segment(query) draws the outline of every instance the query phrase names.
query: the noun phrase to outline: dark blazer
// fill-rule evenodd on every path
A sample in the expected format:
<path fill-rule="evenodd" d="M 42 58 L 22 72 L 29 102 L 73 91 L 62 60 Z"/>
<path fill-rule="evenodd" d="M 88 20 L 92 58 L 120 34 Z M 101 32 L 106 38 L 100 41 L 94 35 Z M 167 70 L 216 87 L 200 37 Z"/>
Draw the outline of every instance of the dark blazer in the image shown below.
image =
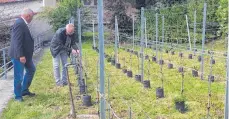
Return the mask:
<path fill-rule="evenodd" d="M 75 39 L 75 32 L 73 35 L 69 36 L 66 35 L 66 28 L 59 28 L 56 32 L 51 42 L 50 50 L 53 57 L 55 58 L 61 50 L 66 50 L 64 51 L 70 52 L 68 54 L 71 52 L 72 48 L 76 50 L 78 49 L 78 46 L 75 44 L 78 43 L 78 40 Z M 71 38 L 71 42 L 70 47 L 66 46 L 65 45 L 67 38 L 67 37 Z"/>
<path fill-rule="evenodd" d="M 19 59 L 20 57 L 25 56 L 26 60 L 32 60 L 32 58 L 34 50 L 34 41 L 32 37 L 28 27 L 25 22 L 22 18 L 18 18 L 15 22 L 12 28 L 11 37 L 10 49 L 9 54 L 10 57 L 15 59 Z"/>

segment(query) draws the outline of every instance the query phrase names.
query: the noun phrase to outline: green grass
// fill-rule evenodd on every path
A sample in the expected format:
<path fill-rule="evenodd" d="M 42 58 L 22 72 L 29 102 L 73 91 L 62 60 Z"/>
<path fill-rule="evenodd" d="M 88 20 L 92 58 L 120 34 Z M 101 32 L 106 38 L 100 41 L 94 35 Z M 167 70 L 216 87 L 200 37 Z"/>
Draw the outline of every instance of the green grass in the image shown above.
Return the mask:
<path fill-rule="evenodd" d="M 181 82 L 181 75 L 178 73 L 177 68 L 171 69 L 167 69 L 167 65 L 163 65 L 163 77 L 160 73 L 160 66 L 153 62 L 145 61 L 144 72 L 145 70 L 145 79 L 150 80 L 151 82 L 151 89 L 144 89 L 142 84 L 134 80 L 134 78 L 128 78 L 121 70 L 117 69 L 105 60 L 105 72 L 106 76 L 105 80 L 106 88 L 106 99 L 109 95 L 109 102 L 117 115 L 122 118 L 128 119 L 129 107 L 131 107 L 133 119 L 144 119 L 148 116 L 153 119 L 165 118 L 172 119 L 193 119 L 206 118 L 207 113 L 208 83 L 206 79 L 202 82 L 199 77 L 196 78 L 192 77 L 191 72 L 187 69 L 185 70 L 184 87 L 184 95 L 186 99 L 186 105 L 188 109 L 187 113 L 182 114 L 175 109 L 174 102 L 175 97 L 180 96 Z M 68 87 L 60 88 L 55 87 L 55 84 L 52 72 L 52 63 L 50 52 L 47 50 L 41 61 L 38 65 L 36 74 L 33 82 L 31 86 L 31 91 L 37 93 L 37 97 L 30 98 L 26 97 L 24 103 L 18 103 L 11 100 L 6 109 L 5 109 L 1 118 L 6 119 L 48 119 L 65 118 L 68 116 L 70 107 L 69 102 Z M 96 52 L 91 49 L 91 44 L 86 41 L 83 45 L 83 63 L 88 76 L 87 80 L 88 92 L 92 96 L 93 106 L 89 108 L 83 107 L 81 100 L 75 100 L 77 114 L 95 114 L 98 110 L 98 104 L 94 103 L 97 101 L 97 93 L 96 89 L 98 85 L 97 83 L 98 75 L 97 69 L 98 55 Z M 223 77 L 215 80 L 221 80 L 212 84 L 211 113 L 212 118 L 223 118 L 224 104 L 224 91 L 225 83 L 222 78 L 225 78 L 225 71 L 223 59 L 218 58 L 212 72 Z M 131 63 L 129 59 L 131 54 L 119 49 L 119 61 L 124 67 L 124 58 L 127 69 L 132 69 L 134 75 L 139 74 L 138 67 L 138 60 L 136 56 L 132 56 L 132 67 L 130 67 Z M 192 60 L 188 60 L 186 55 L 191 52 L 183 51 L 186 59 L 181 63 L 177 53 L 173 56 L 165 53 L 163 53 L 163 59 L 170 61 L 177 65 L 184 65 L 188 67 L 199 66 L 199 63 L 196 58 Z M 164 80 L 164 84 L 165 98 L 161 99 L 156 99 L 156 88 L 161 86 L 161 76 Z M 73 85 L 74 97 L 80 94 L 76 85 L 76 77 L 71 70 L 70 74 Z M 111 47 L 107 45 L 105 51 L 108 55 L 114 55 L 113 46 Z M 155 54 L 152 50 L 146 49 L 147 54 Z M 206 61 L 206 76 L 209 72 L 208 64 Z M 110 81 L 110 93 L 108 93 L 108 78 Z"/>
<path fill-rule="evenodd" d="M 83 36 L 89 37 L 93 37 L 93 32 L 85 32 L 84 31 Z M 111 34 L 109 32 L 105 32 L 104 35 L 106 37 L 107 37 Z M 96 32 L 94 34 L 95 36 L 99 36 L 97 35 L 100 33 Z"/>
<path fill-rule="evenodd" d="M 4 111 L 1 117 L 1 119 L 48 119 L 65 118 L 68 116 L 70 108 L 69 100 L 68 87 L 56 87 L 53 75 L 52 60 L 51 54 L 50 54 L 49 50 L 46 50 L 44 55 L 40 63 L 38 64 L 36 73 L 31 86 L 31 91 L 36 93 L 38 95 L 35 97 L 25 97 L 24 99 L 25 101 L 21 103 L 16 102 L 13 100 L 10 101 L 7 107 Z M 76 97 L 78 88 L 74 88 L 76 87 L 76 77 L 71 70 L 70 74 L 72 81 L 73 85 L 74 97 Z M 80 101 L 76 101 L 76 104 L 79 105 L 82 103 Z M 79 108 L 79 106 L 76 107 Z"/>
<path fill-rule="evenodd" d="M 151 118 L 160 118 L 160 117 L 177 119 L 178 118 L 182 119 L 185 118 L 205 118 L 207 113 L 208 84 L 205 77 L 205 81 L 201 81 L 200 78 L 193 78 L 190 71 L 186 68 L 185 76 L 184 81 L 185 79 L 184 88 L 184 95 L 187 99 L 186 103 L 189 111 L 184 114 L 182 114 L 175 110 L 173 100 L 177 95 L 180 95 L 181 83 L 181 74 L 178 73 L 177 68 L 169 70 L 165 64 L 163 67 L 163 76 L 164 82 L 165 98 L 157 100 L 155 96 L 156 88 L 161 86 L 161 82 L 160 67 L 158 64 L 146 61 L 144 66 L 145 78 L 151 81 L 152 89 L 147 90 L 143 89 L 141 84 L 131 85 L 127 85 L 134 80 L 130 80 L 123 78 L 120 80 L 116 79 L 117 82 L 121 81 L 123 85 L 119 84 L 122 87 L 114 86 L 119 92 L 117 97 L 126 97 L 126 95 L 132 96 L 127 100 L 130 103 L 128 104 L 137 105 L 132 107 L 136 115 L 134 116 L 137 118 L 146 118 L 144 114 L 139 113 L 142 109 L 146 114 L 146 111 Z M 212 97 L 211 101 L 212 101 L 211 115 L 215 118 L 223 118 L 224 89 L 225 83 L 223 82 L 212 83 Z M 123 64 L 125 63 L 121 59 L 127 59 L 126 65 L 131 69 L 129 60 L 130 54 L 120 49 L 119 57 L 120 63 Z M 221 66 L 225 64 L 225 63 L 216 60 L 218 63 L 214 66 L 215 70 L 213 68 L 213 73 L 220 75 L 225 72 L 225 68 Z M 182 63 L 186 66 L 192 67 L 193 66 L 197 66 L 201 64 L 196 60 L 198 59 L 188 60 L 186 55 L 190 52 L 184 52 L 186 59 Z M 174 56 L 167 54 L 163 53 L 163 59 L 169 60 L 172 62 L 177 63 L 178 67 L 180 61 L 177 52 Z M 136 56 L 132 56 L 133 61 L 132 68 L 134 74 L 139 74 L 138 67 L 138 61 Z M 107 50 L 108 54 L 113 54 L 113 49 Z M 145 50 L 151 55 L 153 50 Z M 123 86 L 127 89 L 130 89 L 126 92 L 124 92 Z M 209 67 L 208 69 L 206 65 L 206 71 L 207 75 Z M 116 82 L 112 82 L 113 86 Z M 130 100 L 135 98 L 135 101 Z M 223 78 L 226 75 L 222 75 Z M 222 79 L 216 79 L 219 80 L 224 80 Z M 148 76 L 148 71 L 150 72 Z M 137 106 L 140 104 L 141 106 Z M 220 70 L 217 72 L 215 71 Z"/>
<path fill-rule="evenodd" d="M 3 68 L 0 68 L 0 73 L 1 73 L 5 70 Z"/>

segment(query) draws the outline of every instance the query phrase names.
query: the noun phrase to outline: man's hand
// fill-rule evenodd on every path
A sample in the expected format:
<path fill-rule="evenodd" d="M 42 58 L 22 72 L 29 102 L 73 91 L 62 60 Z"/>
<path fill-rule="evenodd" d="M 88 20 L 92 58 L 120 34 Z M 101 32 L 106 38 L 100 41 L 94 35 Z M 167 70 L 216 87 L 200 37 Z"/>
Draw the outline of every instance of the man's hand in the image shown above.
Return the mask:
<path fill-rule="evenodd" d="M 24 64 L 26 63 L 26 59 L 23 55 L 23 57 L 20 57 L 20 62 Z"/>
<path fill-rule="evenodd" d="M 76 50 L 72 49 L 72 54 L 79 54 L 79 50 Z"/>

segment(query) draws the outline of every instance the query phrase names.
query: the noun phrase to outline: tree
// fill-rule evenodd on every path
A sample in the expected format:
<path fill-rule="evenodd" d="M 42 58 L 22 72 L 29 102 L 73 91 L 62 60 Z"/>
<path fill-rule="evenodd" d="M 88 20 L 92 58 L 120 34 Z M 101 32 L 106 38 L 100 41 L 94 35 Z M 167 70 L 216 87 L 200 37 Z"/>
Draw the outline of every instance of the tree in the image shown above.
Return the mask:
<path fill-rule="evenodd" d="M 123 33 L 132 33 L 132 21 L 131 17 L 126 14 L 126 7 L 127 3 L 122 0 L 109 0 L 109 1 L 106 6 L 108 10 L 113 13 L 112 15 L 111 22 L 110 20 L 111 25 L 110 27 L 111 29 L 115 29 L 115 16 L 117 16 L 119 28 L 119 32 L 120 31 Z"/>
<path fill-rule="evenodd" d="M 68 20 L 72 17 L 74 17 L 76 20 L 77 10 L 77 9 L 80 5 L 80 1 L 78 0 L 64 0 L 60 1 L 57 5 L 57 7 L 53 8 L 46 8 L 46 10 L 44 11 L 42 16 L 45 17 L 47 17 L 49 20 L 49 22 L 52 26 L 54 31 L 55 31 L 59 28 L 65 26 L 66 23 L 68 23 Z"/>
<path fill-rule="evenodd" d="M 220 0 L 219 2 L 219 6 L 216 13 L 217 19 L 218 23 L 219 21 L 220 27 L 219 33 L 225 35 L 226 35 L 226 34 L 228 30 L 228 25 L 227 27 L 228 21 L 228 1 L 226 0 Z"/>

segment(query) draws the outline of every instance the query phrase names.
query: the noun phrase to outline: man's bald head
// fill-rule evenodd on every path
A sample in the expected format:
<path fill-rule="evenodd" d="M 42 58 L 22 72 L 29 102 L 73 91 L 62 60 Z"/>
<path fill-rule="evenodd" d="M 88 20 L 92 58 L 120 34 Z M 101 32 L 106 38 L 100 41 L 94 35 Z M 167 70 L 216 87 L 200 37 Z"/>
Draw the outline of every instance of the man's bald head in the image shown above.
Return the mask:
<path fill-rule="evenodd" d="M 24 8 L 21 14 L 21 18 L 22 16 L 29 24 L 32 20 L 34 15 L 34 12 L 30 9 L 29 8 L 25 8 L 25 10 Z"/>
<path fill-rule="evenodd" d="M 72 35 L 74 33 L 75 29 L 73 24 L 67 24 L 66 27 L 66 34 L 68 35 Z"/>

